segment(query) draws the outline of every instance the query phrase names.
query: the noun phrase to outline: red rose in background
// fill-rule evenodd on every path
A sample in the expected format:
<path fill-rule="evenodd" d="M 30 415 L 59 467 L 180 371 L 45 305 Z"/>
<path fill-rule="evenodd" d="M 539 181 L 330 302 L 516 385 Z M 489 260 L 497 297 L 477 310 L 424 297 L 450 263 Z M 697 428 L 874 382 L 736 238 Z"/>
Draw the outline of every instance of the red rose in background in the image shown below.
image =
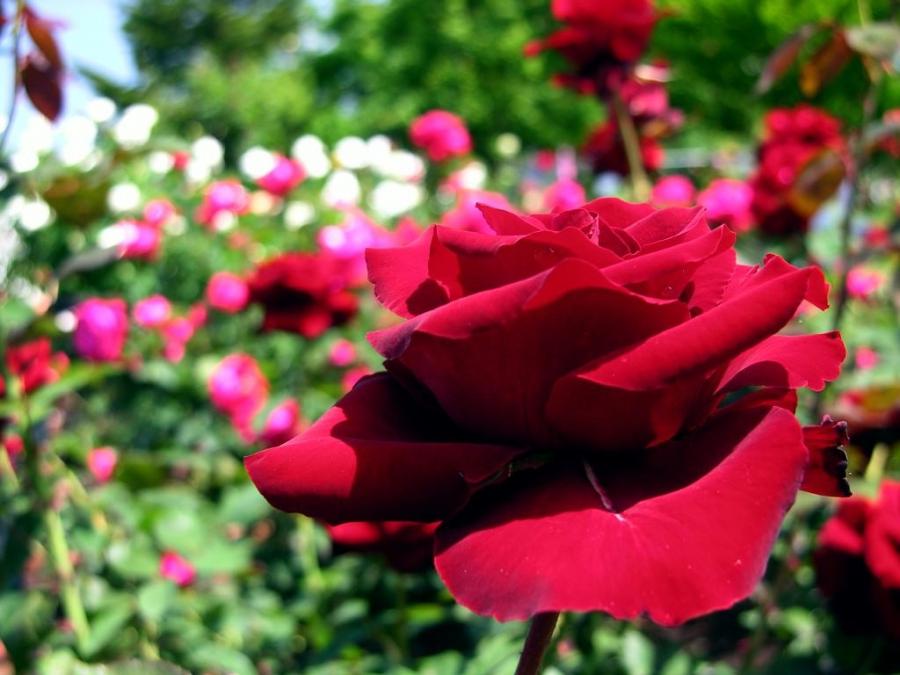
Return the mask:
<path fill-rule="evenodd" d="M 439 523 L 426 524 L 414 522 L 351 522 L 334 526 L 327 526 L 328 532 L 337 551 L 369 552 L 384 555 L 388 563 L 395 569 L 402 572 L 416 572 L 432 567 L 434 533 Z"/>
<path fill-rule="evenodd" d="M 444 110 L 432 110 L 416 118 L 410 126 L 410 137 L 414 145 L 423 149 L 431 160 L 437 162 L 443 162 L 453 157 L 465 155 L 471 152 L 472 146 L 471 138 L 463 120 L 458 116 Z"/>
<path fill-rule="evenodd" d="M 818 586 L 827 599 L 842 629 L 850 634 L 869 633 L 881 633 L 895 640 L 900 638 L 900 481 L 884 480 L 877 500 L 855 497 L 841 502 L 835 514 L 826 523 L 820 533 L 814 558 Z"/>
<path fill-rule="evenodd" d="M 824 494 L 848 494 L 839 428 L 828 420 L 804 430 L 794 417 L 797 387 L 819 389 L 837 376 L 846 351 L 838 334 L 778 335 L 804 300 L 826 308 L 828 288 L 818 268 L 796 268 L 774 255 L 755 267 L 735 263 L 734 232 L 708 227 L 701 209 L 662 209 L 605 198 L 570 211 L 528 217 L 482 206 L 491 235 L 434 226 L 409 246 L 368 252 L 369 274 L 379 301 L 406 321 L 369 335 L 373 346 L 385 357 L 387 371 L 364 378 L 312 427 L 290 442 L 245 459 L 252 480 L 272 505 L 336 524 L 361 521 L 441 522 L 436 532 L 435 566 L 455 598 L 474 611 L 508 621 L 550 611 L 603 611 L 623 619 L 644 614 L 667 626 L 728 606 L 748 596 L 761 576 L 784 514 L 800 488 Z"/>
<path fill-rule="evenodd" d="M 574 71 L 557 76 L 557 81 L 582 93 L 596 93 L 603 95 L 622 81 L 631 65 L 638 60 L 646 48 L 658 17 L 650 0 L 553 0 L 552 11 L 555 18 L 566 25 L 545 39 L 533 42 L 526 46 L 526 54 L 533 55 L 546 50 L 556 51 L 568 61 Z"/>
<path fill-rule="evenodd" d="M 596 129 L 592 133 L 582 148 L 582 152 L 588 159 L 592 166 L 595 173 L 614 172 L 626 177 L 630 172 L 626 151 L 624 147 L 618 125 L 614 118 L 610 118 Z M 641 160 L 646 171 L 655 171 L 661 168 L 664 158 L 664 150 L 656 139 L 642 136 L 639 140 L 641 153 Z"/>
<path fill-rule="evenodd" d="M 7 368 L 10 374 L 18 377 L 22 391 L 28 394 L 47 384 L 55 382 L 68 367 L 68 357 L 62 353 L 53 353 L 50 341 L 46 338 L 41 338 L 7 348 L 4 357 Z M 2 381 L 0 381 L 0 396 L 4 395 Z"/>
<path fill-rule="evenodd" d="M 356 296 L 347 289 L 347 283 L 339 262 L 329 256 L 304 253 L 287 253 L 260 264 L 248 280 L 251 301 L 261 304 L 265 311 L 262 329 L 266 331 L 279 330 L 297 333 L 307 338 L 317 337 L 333 326 L 343 324 L 356 314 L 358 303 Z"/>
<path fill-rule="evenodd" d="M 776 109 L 769 112 L 765 119 L 765 138 L 759 150 L 759 160 L 757 170 L 750 180 L 753 191 L 752 211 L 759 228 L 768 233 L 781 235 L 806 232 L 813 211 L 797 198 L 796 187 L 803 168 L 825 150 L 843 158 L 846 154 L 846 144 L 840 132 L 840 122 L 825 112 L 808 105 L 801 105 L 792 109 Z M 821 195 L 822 201 L 830 195 Z"/>
<path fill-rule="evenodd" d="M 74 310 L 77 321 L 73 337 L 75 351 L 80 356 L 90 361 L 101 362 L 116 361 L 121 357 L 129 327 L 126 303 L 120 299 L 111 299 L 91 298 L 80 303 Z"/>

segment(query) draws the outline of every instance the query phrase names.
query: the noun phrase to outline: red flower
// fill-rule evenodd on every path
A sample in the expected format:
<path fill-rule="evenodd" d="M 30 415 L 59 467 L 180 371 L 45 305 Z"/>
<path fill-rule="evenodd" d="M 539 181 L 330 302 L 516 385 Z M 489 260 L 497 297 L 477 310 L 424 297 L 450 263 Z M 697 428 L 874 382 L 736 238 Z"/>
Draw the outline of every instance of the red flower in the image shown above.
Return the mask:
<path fill-rule="evenodd" d="M 260 188 L 277 197 L 284 197 L 306 178 L 306 173 L 303 167 L 298 161 L 277 154 L 274 159 L 274 165 L 271 170 L 256 181 Z"/>
<path fill-rule="evenodd" d="M 645 614 L 667 626 L 728 606 L 748 596 L 761 575 L 782 519 L 800 487 L 826 494 L 848 493 L 832 424 L 805 433 L 794 417 L 797 387 L 820 389 L 837 375 L 846 351 L 838 334 L 777 336 L 805 299 L 824 309 L 828 289 L 818 268 L 796 268 L 774 255 L 757 267 L 736 264 L 733 231 L 709 228 L 700 209 L 662 209 L 603 198 L 578 209 L 547 215 L 522 216 L 482 206 L 492 236 L 434 226 L 409 246 L 369 251 L 369 272 L 378 300 L 407 321 L 369 336 L 374 347 L 385 357 L 387 372 L 367 377 L 304 433 L 288 443 L 247 457 L 246 465 L 255 484 L 275 508 L 305 513 L 333 524 L 363 520 L 438 521 L 434 562 L 453 595 L 471 610 L 507 621 L 553 610 L 604 611 L 623 619 Z"/>
<path fill-rule="evenodd" d="M 627 156 L 617 122 L 613 117 L 593 131 L 581 150 L 589 159 L 595 173 L 611 171 L 627 177 L 630 172 Z M 661 167 L 664 159 L 664 151 L 658 141 L 653 138 L 641 136 L 639 141 L 643 166 L 648 171 L 656 171 Z"/>
<path fill-rule="evenodd" d="M 329 256 L 300 253 L 287 253 L 259 265 L 248 281 L 251 301 L 259 303 L 264 307 L 265 313 L 262 329 L 266 331 L 279 330 L 298 333 L 308 339 L 319 336 L 332 326 L 343 324 L 355 315 L 358 303 L 356 298 L 346 287 L 346 281 L 338 261 Z"/>
<path fill-rule="evenodd" d="M 50 341 L 46 338 L 40 338 L 15 346 L 9 346 L 5 353 L 5 360 L 6 366 L 11 374 L 19 378 L 23 392 L 28 394 L 45 385 L 56 381 L 68 366 L 68 359 L 64 353 L 53 353 Z M 0 396 L 4 395 L 2 383 L 0 383 Z"/>
<path fill-rule="evenodd" d="M 596 93 L 603 95 L 622 81 L 631 65 L 638 60 L 645 50 L 658 17 L 650 0 L 553 0 L 552 9 L 555 18 L 567 25 L 544 39 L 533 42 L 526 46 L 526 55 L 534 55 L 545 50 L 555 50 L 568 61 L 574 71 L 556 77 L 560 83 L 583 93 Z"/>
<path fill-rule="evenodd" d="M 121 356 L 129 329 L 126 303 L 120 299 L 111 299 L 91 298 L 80 303 L 74 310 L 77 322 L 73 337 L 75 351 L 82 357 L 90 361 L 100 362 L 117 361 Z"/>
<path fill-rule="evenodd" d="M 444 110 L 432 110 L 416 118 L 410 126 L 410 137 L 414 145 L 423 149 L 431 160 L 437 162 L 442 162 L 456 156 L 466 155 L 471 152 L 472 144 L 469 133 L 462 119 L 456 115 Z"/>
<path fill-rule="evenodd" d="M 818 586 L 828 600 L 842 629 L 850 633 L 883 633 L 896 640 L 900 637 L 900 481 L 886 480 L 882 483 L 878 500 L 855 497 L 841 502 L 834 516 L 827 521 L 820 533 L 814 558 Z"/>
<path fill-rule="evenodd" d="M 402 572 L 414 572 L 428 569 L 432 565 L 434 533 L 439 523 L 426 524 L 415 522 L 390 522 L 352 522 L 326 527 L 333 543 L 338 551 L 370 552 L 382 554 L 393 568 Z"/>

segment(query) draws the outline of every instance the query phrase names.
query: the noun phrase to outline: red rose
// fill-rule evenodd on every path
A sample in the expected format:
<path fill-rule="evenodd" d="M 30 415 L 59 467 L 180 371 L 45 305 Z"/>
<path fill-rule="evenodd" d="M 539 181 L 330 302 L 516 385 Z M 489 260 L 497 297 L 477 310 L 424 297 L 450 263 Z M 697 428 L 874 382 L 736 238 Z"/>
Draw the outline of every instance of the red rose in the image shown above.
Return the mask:
<path fill-rule="evenodd" d="M 308 339 L 319 336 L 332 326 L 343 324 L 355 315 L 357 308 L 357 299 L 346 287 L 346 280 L 337 261 L 328 256 L 303 253 L 286 253 L 259 265 L 248 280 L 251 302 L 261 303 L 265 311 L 263 331 L 280 330 L 298 333 Z"/>
<path fill-rule="evenodd" d="M 560 75 L 557 79 L 561 83 L 583 93 L 604 93 L 615 87 L 629 66 L 638 59 L 645 50 L 658 17 L 650 0 L 554 0 L 552 10 L 556 19 L 566 24 L 547 38 L 530 43 L 526 48 L 526 54 L 533 55 L 545 50 L 553 50 L 562 55 L 573 68 L 573 72 Z"/>
<path fill-rule="evenodd" d="M 630 172 L 627 156 L 618 125 L 614 118 L 610 118 L 594 130 L 581 150 L 590 162 L 595 173 L 614 172 L 626 177 Z M 664 159 L 664 151 L 658 141 L 654 138 L 640 136 L 639 141 L 642 161 L 644 168 L 648 171 L 656 171 L 661 167 Z"/>
<path fill-rule="evenodd" d="M 5 354 L 5 362 L 9 372 L 19 378 L 23 392 L 28 394 L 45 385 L 56 381 L 68 366 L 68 357 L 62 353 L 53 353 L 50 341 L 46 338 L 41 338 L 17 345 L 8 347 Z M 4 392 L 0 381 L 0 398 Z"/>
<path fill-rule="evenodd" d="M 416 522 L 352 522 L 326 527 L 333 543 L 338 551 L 370 552 L 382 554 L 393 568 L 402 572 L 414 572 L 429 568 L 432 562 L 433 552 L 433 537 L 438 523 L 425 524 Z"/>
<path fill-rule="evenodd" d="M 841 502 L 834 516 L 827 521 L 820 533 L 814 558 L 818 586 L 827 599 L 842 629 L 851 633 L 884 633 L 895 639 L 900 638 L 900 481 L 886 480 L 882 483 L 878 500 L 855 497 Z"/>
<path fill-rule="evenodd" d="M 804 431 L 794 417 L 797 387 L 820 389 L 837 375 L 846 351 L 838 334 L 777 336 L 805 299 L 824 309 L 828 289 L 818 268 L 798 269 L 774 255 L 755 268 L 735 263 L 734 233 L 725 228 L 709 229 L 701 209 L 662 209 L 603 198 L 572 211 L 524 217 L 484 206 L 485 219 L 496 235 L 434 226 L 409 246 L 369 251 L 368 264 L 377 299 L 407 321 L 369 336 L 374 347 L 385 357 L 387 372 L 367 377 L 304 433 L 286 444 L 247 457 L 247 469 L 259 490 L 276 508 L 302 512 L 331 523 L 365 520 L 441 521 L 435 543 L 435 565 L 455 598 L 474 611 L 508 621 L 550 611 L 604 611 L 623 619 L 643 614 L 667 626 L 728 606 L 748 596 L 761 575 L 782 519 L 801 486 L 820 493 L 847 494 L 833 424 Z"/>

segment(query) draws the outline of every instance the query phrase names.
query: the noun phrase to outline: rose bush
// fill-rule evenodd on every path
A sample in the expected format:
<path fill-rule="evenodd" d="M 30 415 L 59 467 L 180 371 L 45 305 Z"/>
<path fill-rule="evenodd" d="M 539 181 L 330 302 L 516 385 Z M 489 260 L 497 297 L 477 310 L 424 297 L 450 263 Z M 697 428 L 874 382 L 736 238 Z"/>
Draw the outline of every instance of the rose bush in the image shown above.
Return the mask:
<path fill-rule="evenodd" d="M 736 263 L 732 231 L 709 228 L 701 209 L 662 209 L 603 198 L 567 212 L 523 216 L 482 205 L 490 235 L 435 226 L 408 246 L 368 251 L 369 274 L 379 301 L 406 321 L 370 334 L 370 342 L 385 359 L 386 372 L 366 378 L 296 440 L 247 457 L 246 466 L 259 491 L 277 508 L 305 513 L 333 524 L 363 520 L 443 521 L 436 532 L 435 561 L 440 575 L 458 601 L 475 611 L 508 621 L 559 610 L 601 610 L 621 619 L 647 613 L 657 623 L 672 625 L 730 605 L 747 596 L 761 576 L 778 527 L 799 488 L 830 495 L 848 495 L 838 435 L 831 423 L 803 429 L 794 416 L 797 388 L 819 389 L 837 377 L 846 352 L 838 334 L 778 335 L 804 301 L 827 308 L 827 284 L 818 268 L 796 268 L 775 255 L 754 267 Z"/>

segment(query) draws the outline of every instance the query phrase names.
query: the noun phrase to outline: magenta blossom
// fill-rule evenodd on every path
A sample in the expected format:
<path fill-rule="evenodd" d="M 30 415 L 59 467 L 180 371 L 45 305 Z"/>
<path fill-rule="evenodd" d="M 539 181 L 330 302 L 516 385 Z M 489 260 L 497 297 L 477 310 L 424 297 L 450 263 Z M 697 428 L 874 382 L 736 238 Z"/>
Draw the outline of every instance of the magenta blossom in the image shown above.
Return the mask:
<path fill-rule="evenodd" d="M 440 222 L 443 226 L 459 230 L 489 234 L 493 232 L 485 222 L 478 205 L 481 204 L 500 209 L 507 209 L 512 210 L 512 206 L 504 195 L 494 192 L 474 190 L 460 191 L 457 195 L 457 202 L 454 208 L 444 214 Z"/>
<path fill-rule="evenodd" d="M 249 300 L 249 289 L 246 282 L 241 276 L 228 272 L 216 272 L 209 280 L 206 290 L 206 299 L 211 307 L 227 313 L 237 313 L 245 308 Z"/>
<path fill-rule="evenodd" d="M 145 206 L 143 212 L 143 222 L 152 227 L 156 228 L 160 228 L 167 224 L 176 215 L 176 209 L 169 200 L 162 198 L 149 201 Z"/>
<path fill-rule="evenodd" d="M 170 319 L 172 310 L 170 300 L 159 294 L 148 297 L 137 302 L 134 306 L 132 312 L 132 316 L 136 324 L 143 328 L 153 329 L 161 327 Z"/>
<path fill-rule="evenodd" d="M 217 216 L 223 213 L 229 213 L 235 215 L 241 215 L 249 211 L 249 194 L 242 184 L 236 180 L 230 179 L 215 182 L 210 185 L 205 192 L 203 201 L 196 212 L 196 221 L 208 226 L 214 225 Z"/>
<path fill-rule="evenodd" d="M 301 164 L 295 160 L 281 155 L 275 155 L 275 165 L 271 170 L 256 181 L 258 186 L 267 192 L 278 197 L 284 197 L 303 181 L 306 176 L 306 172 Z"/>
<path fill-rule="evenodd" d="M 342 338 L 333 343 L 329 351 L 329 362 L 336 367 L 344 367 L 353 363 L 356 359 L 356 350 L 352 342 Z"/>
<path fill-rule="evenodd" d="M 193 565 L 185 558 L 173 551 L 167 551 L 160 557 L 159 572 L 162 577 L 171 580 L 181 587 L 189 586 L 194 583 L 196 576 L 196 571 Z"/>
<path fill-rule="evenodd" d="M 157 257 L 161 245 L 162 237 L 160 230 L 143 222 L 127 220 L 114 225 L 120 236 L 119 252 L 122 257 L 148 260 L 152 260 Z"/>
<path fill-rule="evenodd" d="M 586 196 L 583 186 L 575 180 L 568 178 L 561 178 L 550 185 L 543 194 L 543 208 L 547 211 L 563 211 L 573 209 L 585 202 Z"/>
<path fill-rule="evenodd" d="M 80 303 L 74 310 L 77 322 L 73 338 L 76 354 L 90 361 L 103 362 L 116 361 L 121 357 L 128 331 L 128 321 L 126 303 L 120 299 L 111 299 L 91 298 Z"/>
<path fill-rule="evenodd" d="M 217 409 L 229 416 L 236 429 L 244 435 L 249 428 L 253 417 L 264 405 L 268 395 L 268 383 L 254 358 L 244 353 L 235 353 L 224 358 L 214 369 L 208 380 L 208 390 L 213 403 Z"/>
<path fill-rule="evenodd" d="M 188 317 L 177 317 L 168 322 L 162 329 L 162 334 L 165 341 L 163 352 L 164 357 L 170 362 L 177 363 L 183 359 L 186 349 L 187 344 L 193 336 L 195 331 L 194 325 Z"/>
<path fill-rule="evenodd" d="M 858 266 L 850 269 L 847 278 L 847 291 L 850 296 L 857 299 L 866 300 L 878 291 L 885 283 L 887 278 L 883 271 Z"/>
<path fill-rule="evenodd" d="M 753 219 L 751 208 L 753 200 L 753 189 L 749 184 L 741 180 L 722 178 L 713 180 L 697 197 L 697 203 L 707 209 L 707 216 L 712 225 L 722 224 L 737 232 L 742 232 L 747 230 L 752 226 Z"/>
<path fill-rule="evenodd" d="M 423 149 L 431 160 L 437 162 L 443 162 L 453 157 L 465 155 L 471 152 L 472 144 L 469 133 L 462 119 L 456 115 L 444 110 L 432 110 L 415 119 L 410 128 L 410 137 L 414 145 Z"/>
<path fill-rule="evenodd" d="M 270 411 L 266 419 L 259 439 L 268 445 L 278 445 L 291 439 L 300 432 L 302 425 L 300 407 L 296 399 L 288 398 Z"/>
<path fill-rule="evenodd" d="M 679 175 L 671 175 L 662 178 L 653 186 L 651 200 L 654 205 L 660 207 L 672 206 L 687 207 L 692 205 L 696 195 L 696 191 L 692 182 L 686 177 Z"/>
<path fill-rule="evenodd" d="M 114 472 L 118 462 L 118 453 L 113 447 L 98 447 L 90 450 L 87 456 L 87 467 L 96 482 L 101 484 L 109 481 Z"/>

